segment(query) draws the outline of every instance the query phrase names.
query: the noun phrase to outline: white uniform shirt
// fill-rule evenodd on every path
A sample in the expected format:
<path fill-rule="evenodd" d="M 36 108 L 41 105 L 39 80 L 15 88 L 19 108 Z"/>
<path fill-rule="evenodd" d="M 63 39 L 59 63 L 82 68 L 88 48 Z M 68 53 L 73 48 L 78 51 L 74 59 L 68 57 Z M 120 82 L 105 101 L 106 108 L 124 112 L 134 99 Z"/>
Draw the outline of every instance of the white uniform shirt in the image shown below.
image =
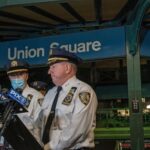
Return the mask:
<path fill-rule="evenodd" d="M 39 101 L 45 97 L 38 91 L 32 88 L 27 85 L 24 90 L 23 89 L 22 95 L 29 100 L 30 100 L 30 103 L 27 109 L 28 111 L 28 112 L 17 114 L 17 115 L 24 124 L 33 135 L 33 128 L 34 130 L 33 123 L 34 119 L 38 116 L 36 116 L 37 114 L 37 110 L 39 110 L 41 106 L 40 105 Z M 34 134 L 35 138 L 38 138 L 35 132 Z"/>
<path fill-rule="evenodd" d="M 55 114 L 55 118 L 53 121 L 50 132 L 50 138 L 49 145 L 50 149 L 54 150 L 73 149 L 77 149 L 83 147 L 94 147 L 94 130 L 96 126 L 96 116 L 97 102 L 97 98 L 95 93 L 91 87 L 87 84 L 79 80 L 74 76 L 65 83 L 62 87 L 62 89 L 59 95 L 58 101 L 56 107 Z M 42 124 L 42 128 L 41 135 L 42 136 L 46 121 L 50 111 L 56 92 L 57 87 L 53 87 L 55 88 L 50 89 L 46 95 L 42 106 L 42 110 L 39 116 L 39 121 L 43 121 L 42 122 L 38 122 L 40 126 L 40 124 Z"/>

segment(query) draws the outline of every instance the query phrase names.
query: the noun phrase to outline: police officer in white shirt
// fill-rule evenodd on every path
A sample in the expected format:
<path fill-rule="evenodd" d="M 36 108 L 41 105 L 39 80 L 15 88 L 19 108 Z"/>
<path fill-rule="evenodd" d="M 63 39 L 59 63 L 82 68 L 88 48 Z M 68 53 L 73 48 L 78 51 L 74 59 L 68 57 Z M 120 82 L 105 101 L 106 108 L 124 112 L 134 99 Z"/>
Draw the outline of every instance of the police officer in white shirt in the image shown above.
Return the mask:
<path fill-rule="evenodd" d="M 76 77 L 77 67 L 80 63 L 81 59 L 72 53 L 67 52 L 63 49 L 56 48 L 52 49 L 48 60 L 49 66 L 48 74 L 50 75 L 55 86 L 47 92 L 42 106 L 42 110 L 40 111 L 38 119 L 36 123 L 40 126 L 41 124 L 41 139 L 43 139 L 45 127 L 48 119 L 47 119 L 51 111 L 57 87 L 61 86 L 62 88 L 59 94 L 58 99 L 55 110 L 55 116 L 49 128 L 49 139 L 47 143 L 44 142 L 44 150 L 90 150 L 95 147 L 94 140 L 94 130 L 96 126 L 96 119 L 97 99 L 96 95 L 94 91 L 91 86 L 84 82 L 80 80 Z"/>
<path fill-rule="evenodd" d="M 29 67 L 28 63 L 24 61 L 14 60 L 12 61 L 10 61 L 7 65 L 7 74 L 10 80 L 11 84 L 11 85 L 14 90 L 21 91 L 22 95 L 30 101 L 29 105 L 27 107 L 27 111 L 29 112 L 26 112 L 18 114 L 17 115 L 24 124 L 30 131 L 33 135 L 33 124 L 34 118 L 38 118 L 36 117 L 37 113 L 37 109 L 38 111 L 41 106 L 40 105 L 41 98 L 42 100 L 44 97 L 40 92 L 30 87 L 29 88 L 28 82 L 27 84 L 29 73 L 28 75 Z M 38 138 L 35 132 L 34 135 L 37 139 Z"/>
<path fill-rule="evenodd" d="M 40 81 L 33 81 L 35 82 L 31 82 L 30 85 L 32 87 L 40 92 L 44 95 L 45 95 L 47 91 L 48 85 L 46 82 Z"/>

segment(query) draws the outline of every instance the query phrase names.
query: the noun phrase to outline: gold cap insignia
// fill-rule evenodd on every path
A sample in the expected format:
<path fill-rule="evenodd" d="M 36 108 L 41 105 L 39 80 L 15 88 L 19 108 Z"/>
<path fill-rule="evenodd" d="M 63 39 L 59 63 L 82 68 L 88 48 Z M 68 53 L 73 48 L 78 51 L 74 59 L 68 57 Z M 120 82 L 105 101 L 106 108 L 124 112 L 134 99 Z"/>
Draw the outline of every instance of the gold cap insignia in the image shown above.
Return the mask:
<path fill-rule="evenodd" d="M 18 66 L 18 62 L 14 60 L 14 61 L 11 62 L 11 67 L 15 67 Z"/>

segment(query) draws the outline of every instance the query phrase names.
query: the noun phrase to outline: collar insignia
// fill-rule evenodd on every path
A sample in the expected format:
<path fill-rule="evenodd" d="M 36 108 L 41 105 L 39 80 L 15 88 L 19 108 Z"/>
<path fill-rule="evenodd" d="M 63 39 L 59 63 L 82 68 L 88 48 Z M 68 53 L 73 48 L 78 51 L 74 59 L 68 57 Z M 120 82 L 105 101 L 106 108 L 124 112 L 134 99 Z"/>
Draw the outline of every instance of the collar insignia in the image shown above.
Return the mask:
<path fill-rule="evenodd" d="M 27 97 L 27 99 L 31 101 L 33 97 L 33 95 L 32 94 L 28 94 Z"/>
<path fill-rule="evenodd" d="M 40 106 L 42 106 L 43 98 L 40 98 L 37 100 Z"/>
<path fill-rule="evenodd" d="M 28 93 L 27 98 L 29 101 L 28 105 L 26 107 L 28 108 L 33 97 L 33 95 L 29 94 Z"/>

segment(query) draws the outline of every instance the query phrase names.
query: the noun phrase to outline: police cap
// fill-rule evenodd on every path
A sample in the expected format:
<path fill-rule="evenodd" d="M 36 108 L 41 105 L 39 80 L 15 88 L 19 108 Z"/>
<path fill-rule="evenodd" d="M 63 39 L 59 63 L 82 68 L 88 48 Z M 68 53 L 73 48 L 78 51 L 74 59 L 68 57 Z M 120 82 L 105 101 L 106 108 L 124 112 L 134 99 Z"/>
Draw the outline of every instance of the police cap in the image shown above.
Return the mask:
<path fill-rule="evenodd" d="M 66 49 L 57 48 L 53 48 L 52 50 L 51 48 L 50 54 L 48 60 L 48 64 L 51 65 L 55 63 L 62 62 L 66 61 L 69 62 L 73 63 L 77 65 L 80 63 L 81 63 L 81 58 L 80 58 L 73 53 L 71 53 L 65 50 Z"/>
<path fill-rule="evenodd" d="M 27 62 L 18 60 L 13 60 L 9 62 L 6 67 L 7 71 L 7 74 L 10 74 L 20 72 L 28 72 L 29 66 L 29 64 Z"/>
<path fill-rule="evenodd" d="M 47 83 L 46 83 L 42 81 L 35 81 L 33 82 L 29 85 L 32 85 L 30 86 L 38 90 L 46 90 L 47 86 Z"/>

